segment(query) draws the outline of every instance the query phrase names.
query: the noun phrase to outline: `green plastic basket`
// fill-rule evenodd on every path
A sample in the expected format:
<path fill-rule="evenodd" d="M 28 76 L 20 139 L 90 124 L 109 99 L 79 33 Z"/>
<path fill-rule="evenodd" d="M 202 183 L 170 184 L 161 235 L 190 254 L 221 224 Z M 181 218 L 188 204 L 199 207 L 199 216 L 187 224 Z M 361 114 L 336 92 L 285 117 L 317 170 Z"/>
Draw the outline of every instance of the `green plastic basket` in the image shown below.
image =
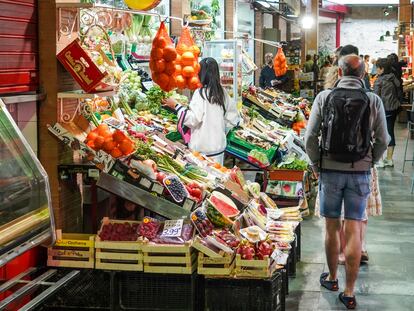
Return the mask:
<path fill-rule="evenodd" d="M 248 142 L 239 138 L 235 134 L 235 130 L 231 130 L 227 136 L 227 149 L 232 152 L 246 159 L 248 158 L 248 155 L 251 150 L 258 150 L 265 154 L 269 160 L 270 164 L 274 162 L 276 158 L 279 145 L 273 145 L 270 149 L 266 150 Z"/>
<path fill-rule="evenodd" d="M 170 133 L 166 134 L 166 138 L 173 142 L 176 142 L 182 139 L 182 138 L 181 134 L 177 131 L 173 131 L 175 132 L 168 132 Z"/>

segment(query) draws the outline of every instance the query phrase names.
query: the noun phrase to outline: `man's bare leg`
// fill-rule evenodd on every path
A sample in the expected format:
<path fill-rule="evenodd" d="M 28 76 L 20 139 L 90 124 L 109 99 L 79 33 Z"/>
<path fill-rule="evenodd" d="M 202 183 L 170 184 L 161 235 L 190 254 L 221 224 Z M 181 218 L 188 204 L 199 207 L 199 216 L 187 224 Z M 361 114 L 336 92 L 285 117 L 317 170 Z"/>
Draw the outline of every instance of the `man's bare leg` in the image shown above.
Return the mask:
<path fill-rule="evenodd" d="M 329 275 L 327 279 L 328 281 L 332 281 L 337 279 L 337 273 L 338 259 L 340 248 L 340 238 L 341 220 L 338 218 L 325 218 L 326 224 L 325 249 L 326 255 L 329 271 Z"/>
<path fill-rule="evenodd" d="M 360 265 L 361 253 L 361 227 L 363 222 L 354 220 L 345 220 L 345 240 L 346 238 L 345 254 L 346 286 L 344 291 L 344 295 L 350 297 L 354 296 L 354 289 L 358 274 Z"/>

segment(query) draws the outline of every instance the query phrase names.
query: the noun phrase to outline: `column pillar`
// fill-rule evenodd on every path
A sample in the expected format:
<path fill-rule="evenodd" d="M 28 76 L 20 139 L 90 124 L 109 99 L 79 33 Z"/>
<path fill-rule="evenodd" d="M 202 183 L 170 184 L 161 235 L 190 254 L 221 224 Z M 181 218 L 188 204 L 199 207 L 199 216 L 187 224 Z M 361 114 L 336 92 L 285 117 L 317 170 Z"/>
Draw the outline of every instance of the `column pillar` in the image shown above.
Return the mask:
<path fill-rule="evenodd" d="M 306 11 L 306 15 L 310 16 L 314 19 L 314 23 L 311 29 L 309 29 L 305 30 L 305 55 L 308 54 L 314 54 L 318 52 L 318 40 L 319 24 L 318 20 L 319 14 L 319 0 L 307 0 Z"/>
<path fill-rule="evenodd" d="M 235 27 L 235 23 L 234 19 L 238 18 L 235 15 L 236 5 L 235 0 L 226 0 L 225 3 L 225 19 L 224 30 L 228 32 L 225 32 L 225 39 L 232 39 L 234 35 L 233 32 L 236 31 Z"/>
<path fill-rule="evenodd" d="M 399 23 L 410 23 L 411 20 L 412 8 L 410 4 L 410 0 L 399 0 L 398 19 Z M 411 27 L 407 27 L 408 30 Z"/>

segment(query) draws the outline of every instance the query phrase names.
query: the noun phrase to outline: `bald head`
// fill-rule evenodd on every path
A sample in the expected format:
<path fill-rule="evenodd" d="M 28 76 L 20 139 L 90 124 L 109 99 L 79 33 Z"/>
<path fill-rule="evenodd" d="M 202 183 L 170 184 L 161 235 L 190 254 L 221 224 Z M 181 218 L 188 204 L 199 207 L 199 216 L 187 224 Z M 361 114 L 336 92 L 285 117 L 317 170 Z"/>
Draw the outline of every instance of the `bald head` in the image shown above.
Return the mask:
<path fill-rule="evenodd" d="M 339 63 L 339 72 L 340 76 L 352 76 L 356 77 L 361 78 L 364 76 L 365 72 L 365 65 L 363 61 L 358 55 L 352 54 L 351 55 L 347 55 L 340 58 Z"/>

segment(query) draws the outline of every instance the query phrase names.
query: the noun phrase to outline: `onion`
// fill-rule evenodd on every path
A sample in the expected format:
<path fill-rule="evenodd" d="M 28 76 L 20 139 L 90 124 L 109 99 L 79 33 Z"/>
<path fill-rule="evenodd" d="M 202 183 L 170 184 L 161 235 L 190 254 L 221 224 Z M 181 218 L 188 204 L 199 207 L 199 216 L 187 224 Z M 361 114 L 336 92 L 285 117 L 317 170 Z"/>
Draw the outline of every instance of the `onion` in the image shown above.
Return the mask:
<path fill-rule="evenodd" d="M 146 43 L 150 43 L 151 41 L 151 37 L 147 35 L 145 37 L 144 35 L 143 42 Z"/>

